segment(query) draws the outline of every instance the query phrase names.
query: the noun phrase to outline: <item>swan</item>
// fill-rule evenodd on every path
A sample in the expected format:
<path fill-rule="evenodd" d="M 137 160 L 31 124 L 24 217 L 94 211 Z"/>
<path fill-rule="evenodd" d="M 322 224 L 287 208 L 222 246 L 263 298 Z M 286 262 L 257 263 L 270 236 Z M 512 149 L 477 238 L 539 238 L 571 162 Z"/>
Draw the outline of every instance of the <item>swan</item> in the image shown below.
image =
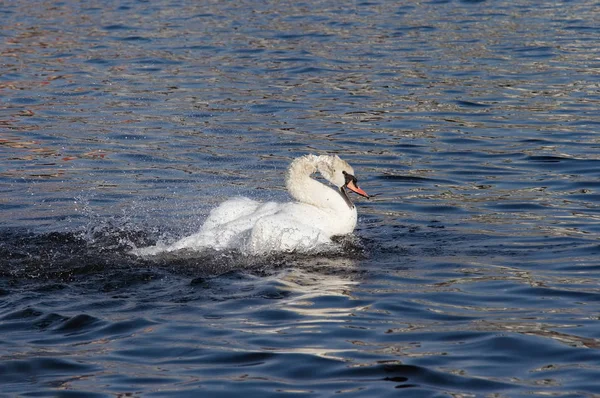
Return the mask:
<path fill-rule="evenodd" d="M 290 195 L 295 201 L 285 203 L 269 202 L 262 203 L 243 197 L 229 199 L 216 208 L 212 210 L 198 233 L 181 239 L 172 244 L 138 249 L 137 254 L 149 255 L 186 249 L 200 250 L 204 248 L 211 248 L 216 250 L 237 249 L 246 254 L 257 255 L 275 252 L 301 252 L 313 250 L 321 245 L 331 244 L 331 237 L 338 235 L 352 234 L 357 222 L 357 210 L 348 195 L 348 190 L 369 199 L 368 193 L 358 187 L 353 168 L 337 155 L 315 155 L 309 154 L 292 160 L 286 174 L 286 187 Z M 337 189 L 316 180 L 310 177 L 317 172 Z"/>

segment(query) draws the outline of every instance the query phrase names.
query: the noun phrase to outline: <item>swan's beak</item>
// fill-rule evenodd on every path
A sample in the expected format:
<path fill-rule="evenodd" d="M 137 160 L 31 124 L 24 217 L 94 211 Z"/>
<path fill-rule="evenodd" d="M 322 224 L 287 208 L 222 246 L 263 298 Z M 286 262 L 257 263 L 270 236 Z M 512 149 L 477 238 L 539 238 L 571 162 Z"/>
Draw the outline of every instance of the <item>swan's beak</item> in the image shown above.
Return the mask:
<path fill-rule="evenodd" d="M 356 193 L 364 197 L 369 198 L 369 195 L 363 190 L 357 186 L 354 182 L 355 181 L 350 180 L 346 185 L 347 188 Z"/>

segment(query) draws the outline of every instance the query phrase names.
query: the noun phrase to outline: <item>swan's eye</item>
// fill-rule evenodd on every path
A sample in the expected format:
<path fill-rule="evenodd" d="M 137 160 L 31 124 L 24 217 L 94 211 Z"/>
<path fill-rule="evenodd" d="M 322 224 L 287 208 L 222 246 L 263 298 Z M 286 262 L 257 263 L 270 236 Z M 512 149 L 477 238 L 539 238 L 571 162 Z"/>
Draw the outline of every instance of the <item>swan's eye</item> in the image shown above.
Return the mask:
<path fill-rule="evenodd" d="M 347 172 L 344 171 L 342 172 L 345 178 L 345 182 L 346 186 L 349 182 L 353 182 L 356 183 L 356 178 L 352 175 L 347 173 Z"/>

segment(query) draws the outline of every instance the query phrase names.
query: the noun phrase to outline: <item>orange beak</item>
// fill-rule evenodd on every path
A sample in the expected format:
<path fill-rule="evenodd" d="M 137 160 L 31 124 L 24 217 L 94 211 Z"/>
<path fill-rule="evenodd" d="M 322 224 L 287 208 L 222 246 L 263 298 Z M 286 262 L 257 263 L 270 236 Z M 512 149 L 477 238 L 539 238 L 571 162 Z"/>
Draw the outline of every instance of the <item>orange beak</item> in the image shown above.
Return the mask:
<path fill-rule="evenodd" d="M 353 181 L 349 181 L 346 185 L 347 188 L 356 193 L 364 197 L 369 198 L 369 195 L 363 190 L 356 185 L 355 185 Z"/>

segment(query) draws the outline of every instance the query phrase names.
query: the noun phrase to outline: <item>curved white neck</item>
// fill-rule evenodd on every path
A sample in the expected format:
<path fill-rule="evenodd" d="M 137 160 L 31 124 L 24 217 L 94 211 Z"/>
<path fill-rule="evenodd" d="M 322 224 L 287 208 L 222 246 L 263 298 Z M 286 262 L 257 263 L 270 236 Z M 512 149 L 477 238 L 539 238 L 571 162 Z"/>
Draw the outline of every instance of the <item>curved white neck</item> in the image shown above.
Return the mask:
<path fill-rule="evenodd" d="M 326 185 L 311 178 L 312 174 L 320 170 L 320 156 L 306 155 L 293 161 L 288 171 L 286 181 L 286 186 L 291 196 L 297 201 L 315 206 L 324 209 L 330 209 L 339 212 L 343 212 L 356 211 L 353 205 L 351 208 L 338 191 Z"/>

